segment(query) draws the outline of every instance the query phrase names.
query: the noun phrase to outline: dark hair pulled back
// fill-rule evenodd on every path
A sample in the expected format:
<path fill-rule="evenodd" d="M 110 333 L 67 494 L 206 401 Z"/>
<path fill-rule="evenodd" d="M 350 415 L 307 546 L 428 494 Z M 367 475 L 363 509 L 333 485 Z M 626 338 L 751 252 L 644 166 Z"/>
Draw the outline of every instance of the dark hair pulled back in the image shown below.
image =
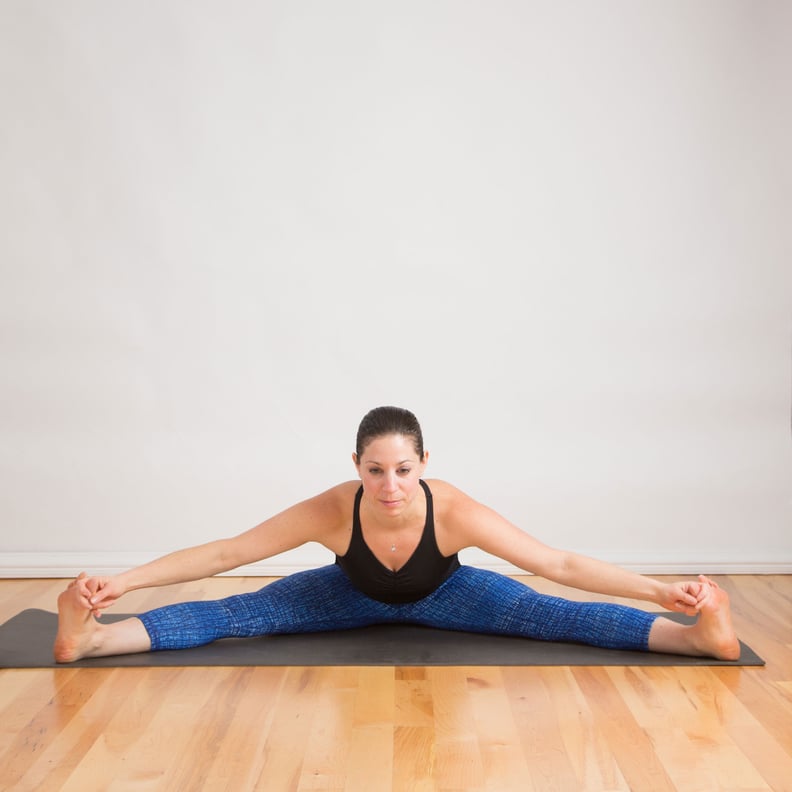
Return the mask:
<path fill-rule="evenodd" d="M 375 438 L 387 435 L 397 434 L 412 438 L 414 447 L 419 459 L 423 459 L 424 453 L 422 430 L 416 416 L 408 410 L 392 406 L 382 406 L 373 409 L 364 416 L 358 428 L 356 443 L 356 453 L 359 460 L 367 445 Z"/>

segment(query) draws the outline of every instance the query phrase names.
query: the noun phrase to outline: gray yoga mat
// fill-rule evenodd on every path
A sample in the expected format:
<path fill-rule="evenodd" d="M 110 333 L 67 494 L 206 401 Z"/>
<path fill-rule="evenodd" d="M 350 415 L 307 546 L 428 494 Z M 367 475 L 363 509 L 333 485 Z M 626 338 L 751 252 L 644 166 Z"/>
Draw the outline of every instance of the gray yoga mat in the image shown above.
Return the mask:
<path fill-rule="evenodd" d="M 221 640 L 205 646 L 189 649 L 89 659 L 73 663 L 67 667 L 218 666 L 483 666 L 626 665 L 683 666 L 764 665 L 764 661 L 743 643 L 739 661 L 723 661 L 666 654 L 603 649 L 579 644 L 538 641 L 522 638 L 447 631 L 412 625 L 377 625 L 345 631 Z M 0 626 L 0 668 L 42 668 L 61 667 L 52 660 L 52 647 L 57 621 L 57 614 L 37 609 L 27 609 Z M 110 622 L 126 618 L 123 614 L 104 614 L 103 621 Z M 663 614 L 680 622 L 690 621 L 682 614 Z"/>

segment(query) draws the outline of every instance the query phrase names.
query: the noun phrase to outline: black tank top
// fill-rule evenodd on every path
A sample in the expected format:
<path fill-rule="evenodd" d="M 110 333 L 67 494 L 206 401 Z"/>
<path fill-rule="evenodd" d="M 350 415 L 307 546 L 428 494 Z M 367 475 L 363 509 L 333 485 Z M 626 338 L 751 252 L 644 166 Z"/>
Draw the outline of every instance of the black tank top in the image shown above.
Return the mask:
<path fill-rule="evenodd" d="M 432 496 L 427 484 L 420 479 L 426 498 L 426 521 L 420 541 L 414 552 L 402 567 L 397 571 L 390 570 L 380 562 L 365 542 L 360 524 L 360 504 L 364 487 L 359 488 L 355 498 L 352 535 L 349 547 L 344 557 L 336 555 L 336 562 L 346 574 L 355 587 L 372 599 L 391 604 L 399 604 L 416 601 L 429 595 L 460 566 L 457 554 L 447 557 L 442 555 L 437 547 L 435 535 Z"/>

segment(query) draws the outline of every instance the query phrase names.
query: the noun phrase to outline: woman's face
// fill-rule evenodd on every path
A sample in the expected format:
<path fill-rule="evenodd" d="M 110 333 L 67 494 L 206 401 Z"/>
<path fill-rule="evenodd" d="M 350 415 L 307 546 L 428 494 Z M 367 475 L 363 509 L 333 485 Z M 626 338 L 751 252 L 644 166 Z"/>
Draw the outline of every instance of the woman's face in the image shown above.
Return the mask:
<path fill-rule="evenodd" d="M 353 455 L 356 466 L 363 485 L 365 495 L 372 505 L 387 514 L 396 516 L 402 514 L 413 501 L 420 488 L 419 480 L 422 476 L 429 456 L 426 452 L 422 460 L 417 455 L 412 437 L 396 434 L 391 434 L 374 438 L 364 449 L 360 459 Z"/>

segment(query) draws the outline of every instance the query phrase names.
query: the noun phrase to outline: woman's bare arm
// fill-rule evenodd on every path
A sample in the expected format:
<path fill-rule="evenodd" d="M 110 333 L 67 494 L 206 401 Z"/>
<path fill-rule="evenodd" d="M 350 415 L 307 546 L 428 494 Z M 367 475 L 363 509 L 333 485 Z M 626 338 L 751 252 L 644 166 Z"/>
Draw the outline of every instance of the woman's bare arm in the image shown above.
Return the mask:
<path fill-rule="evenodd" d="M 442 548 L 445 553 L 456 552 L 466 547 L 476 547 L 527 571 L 568 586 L 595 593 L 654 602 L 670 610 L 694 613 L 703 596 L 701 582 L 691 581 L 667 584 L 606 562 L 575 553 L 550 547 L 514 525 L 493 510 L 443 482 L 432 482 L 432 490 L 439 505 L 439 524 L 446 525 L 441 536 L 453 546 Z"/>
<path fill-rule="evenodd" d="M 173 552 L 112 577 L 92 577 L 84 580 L 85 587 L 91 592 L 90 605 L 96 609 L 106 608 L 128 591 L 202 579 L 251 563 L 265 559 L 312 541 L 320 542 L 334 550 L 344 519 L 344 505 L 349 485 L 341 485 L 293 506 L 234 537 L 221 539 Z"/>

